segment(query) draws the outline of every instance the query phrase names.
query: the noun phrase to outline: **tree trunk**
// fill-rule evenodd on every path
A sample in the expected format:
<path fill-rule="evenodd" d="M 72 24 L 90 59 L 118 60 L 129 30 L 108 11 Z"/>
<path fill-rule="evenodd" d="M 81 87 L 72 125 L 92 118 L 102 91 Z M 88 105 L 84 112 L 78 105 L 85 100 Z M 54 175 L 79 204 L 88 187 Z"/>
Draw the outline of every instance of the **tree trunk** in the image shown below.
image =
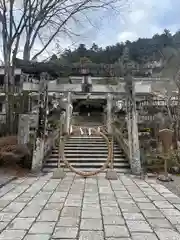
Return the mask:
<path fill-rule="evenodd" d="M 7 134 L 11 135 L 12 134 L 13 134 L 14 127 L 13 123 L 14 117 L 14 68 L 15 67 L 11 66 L 10 58 L 11 50 L 8 49 L 8 45 L 7 48 L 5 50 L 5 54 L 4 59 L 5 59 L 4 63 L 5 67 L 5 92 L 6 98 L 5 96 L 6 114 L 6 122 Z"/>
<path fill-rule="evenodd" d="M 29 42 L 26 42 L 26 43 L 24 47 L 23 56 L 23 60 L 28 61 L 30 61 L 30 51 Z"/>

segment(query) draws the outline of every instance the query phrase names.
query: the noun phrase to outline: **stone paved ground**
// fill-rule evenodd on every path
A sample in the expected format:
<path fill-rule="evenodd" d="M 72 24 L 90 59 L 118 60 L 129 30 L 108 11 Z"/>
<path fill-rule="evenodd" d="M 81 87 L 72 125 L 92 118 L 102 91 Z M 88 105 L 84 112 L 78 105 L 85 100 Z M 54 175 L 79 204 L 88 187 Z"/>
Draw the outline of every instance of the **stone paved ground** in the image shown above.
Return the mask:
<path fill-rule="evenodd" d="M 38 178 L 22 178 L 12 182 L 0 189 L 0 240 L 63 240 L 67 239 L 76 240 L 74 239 L 86 240 L 180 240 L 180 198 L 175 195 L 163 186 L 152 180 L 148 182 L 123 175 L 119 176 L 119 180 L 115 181 L 110 181 L 106 180 L 103 174 L 93 178 L 83 179 L 70 173 L 62 180 L 51 179 L 51 175 L 42 176 Z"/>
<path fill-rule="evenodd" d="M 168 182 L 158 182 L 160 183 L 166 187 L 171 191 L 180 197 L 180 176 L 174 175 L 172 176 L 174 181 Z"/>

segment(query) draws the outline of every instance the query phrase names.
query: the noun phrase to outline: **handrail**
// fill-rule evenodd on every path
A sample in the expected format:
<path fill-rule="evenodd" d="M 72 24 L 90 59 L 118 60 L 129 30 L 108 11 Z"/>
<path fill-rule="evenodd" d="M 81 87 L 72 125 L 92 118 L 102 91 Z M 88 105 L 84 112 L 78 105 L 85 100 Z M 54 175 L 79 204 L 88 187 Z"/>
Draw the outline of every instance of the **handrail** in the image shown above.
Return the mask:
<path fill-rule="evenodd" d="M 112 133 L 114 137 L 119 145 L 123 150 L 125 154 L 129 161 L 130 161 L 130 151 L 129 147 L 128 140 L 124 138 L 122 131 L 115 126 L 115 124 L 112 124 Z"/>
<path fill-rule="evenodd" d="M 44 158 L 51 152 L 53 147 L 54 147 L 55 143 L 56 139 L 57 141 L 58 135 L 58 130 L 56 130 L 50 134 L 44 144 Z"/>

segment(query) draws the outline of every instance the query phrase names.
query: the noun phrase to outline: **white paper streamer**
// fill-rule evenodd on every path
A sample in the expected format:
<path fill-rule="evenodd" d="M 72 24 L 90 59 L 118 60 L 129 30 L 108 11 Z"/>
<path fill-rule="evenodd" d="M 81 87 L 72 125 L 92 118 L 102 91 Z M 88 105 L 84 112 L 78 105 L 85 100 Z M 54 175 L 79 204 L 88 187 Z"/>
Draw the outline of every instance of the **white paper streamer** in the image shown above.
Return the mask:
<path fill-rule="evenodd" d="M 84 133 L 81 127 L 80 130 L 81 135 L 84 135 Z"/>
<path fill-rule="evenodd" d="M 70 135 L 73 131 L 72 125 L 71 124 L 70 129 Z"/>
<path fill-rule="evenodd" d="M 91 128 L 89 128 L 88 131 L 89 136 L 91 136 L 92 132 L 91 133 Z"/>

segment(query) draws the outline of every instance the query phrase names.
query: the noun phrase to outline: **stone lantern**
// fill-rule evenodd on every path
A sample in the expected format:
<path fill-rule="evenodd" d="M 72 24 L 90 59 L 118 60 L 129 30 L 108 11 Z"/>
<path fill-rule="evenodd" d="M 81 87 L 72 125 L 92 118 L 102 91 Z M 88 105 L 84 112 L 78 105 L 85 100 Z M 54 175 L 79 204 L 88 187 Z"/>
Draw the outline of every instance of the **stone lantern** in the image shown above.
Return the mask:
<path fill-rule="evenodd" d="M 169 153 L 171 149 L 172 144 L 173 132 L 171 129 L 165 129 L 167 128 L 160 130 L 159 131 L 159 137 L 162 143 L 164 158 L 164 175 L 161 175 L 157 178 L 161 181 L 164 181 L 169 182 L 167 181 L 172 181 L 172 179 L 170 175 L 168 173 L 168 169 L 167 164 Z"/>
<path fill-rule="evenodd" d="M 91 92 L 92 86 L 91 78 L 90 77 L 89 68 L 86 67 L 82 65 L 81 69 L 82 81 L 82 92 L 87 93 Z"/>

